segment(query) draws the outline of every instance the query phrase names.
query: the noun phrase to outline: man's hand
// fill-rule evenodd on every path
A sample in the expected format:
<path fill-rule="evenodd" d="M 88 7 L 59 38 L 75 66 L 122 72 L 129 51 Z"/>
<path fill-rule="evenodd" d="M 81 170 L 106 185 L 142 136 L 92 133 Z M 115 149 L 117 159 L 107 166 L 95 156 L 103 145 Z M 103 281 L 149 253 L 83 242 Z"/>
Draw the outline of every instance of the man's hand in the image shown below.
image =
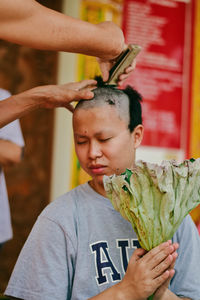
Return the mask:
<path fill-rule="evenodd" d="M 73 112 L 74 108 L 71 104 L 71 102 L 76 101 L 83 99 L 87 100 L 92 99 L 94 95 L 92 91 L 95 87 L 97 83 L 95 80 L 85 80 L 75 83 L 71 83 L 60 85 L 49 85 L 36 87 L 16 95 L 14 95 L 0 102 L 0 128 L 12 121 L 23 116 L 28 113 L 38 108 L 46 108 L 50 109 L 58 107 L 64 107 Z"/>
<path fill-rule="evenodd" d="M 99 59 L 97 57 L 97 60 L 99 63 L 102 74 L 103 80 L 104 81 L 106 82 L 108 80 L 109 76 L 109 71 L 112 67 L 115 64 L 116 60 L 109 60 L 111 61 Z M 121 86 L 123 85 L 125 79 L 132 73 L 135 68 L 136 64 L 136 60 L 135 58 L 132 62 L 132 64 L 124 70 L 124 73 L 119 76 L 118 81 L 118 85 Z"/>
<path fill-rule="evenodd" d="M 174 276 L 174 271 L 171 267 L 175 260 L 177 255 L 175 250 L 178 248 L 178 244 L 171 244 L 171 240 L 156 247 L 147 253 L 144 249 L 139 249 L 135 250 L 129 262 L 128 268 L 126 273 L 123 279 L 119 284 L 119 288 L 122 293 L 124 298 L 128 300 L 130 299 L 139 300 L 145 300 L 157 290 L 158 291 L 161 286 L 165 286 L 160 289 L 160 295 L 162 294 L 162 290 L 164 291 L 170 280 Z"/>
<path fill-rule="evenodd" d="M 168 270 L 170 271 L 170 275 L 168 279 L 158 288 L 154 294 L 154 300 L 159 300 L 163 299 L 163 297 L 167 292 L 170 281 L 174 275 L 175 273 L 175 272 L 174 268 L 176 259 L 178 255 L 176 251 L 178 248 L 178 244 L 175 244 L 175 252 L 171 255 L 173 256 L 173 260 Z"/>
<path fill-rule="evenodd" d="M 101 71 L 103 79 L 103 81 L 107 81 L 109 77 L 109 71 L 114 64 L 115 64 L 116 60 L 120 55 L 127 47 L 124 40 L 124 36 L 122 30 L 118 26 L 111 22 L 103 22 L 96 25 L 101 30 L 105 31 L 105 37 L 109 32 L 110 36 L 111 36 L 115 37 L 115 41 L 108 41 L 107 47 L 111 47 L 112 44 L 112 50 L 110 50 L 110 56 L 105 56 L 105 54 L 98 57 L 97 60 L 100 66 Z M 136 60 L 134 59 L 132 63 L 129 67 L 124 70 L 124 73 L 119 76 L 118 86 L 119 84 L 119 86 L 123 84 L 123 82 L 130 74 L 134 69 L 136 64 Z"/>
<path fill-rule="evenodd" d="M 36 95 L 36 101 L 38 101 L 39 105 L 39 107 L 51 109 L 52 108 L 60 107 L 64 107 L 73 112 L 74 108 L 71 102 L 78 101 L 82 99 L 88 100 L 93 98 L 94 95 L 92 91 L 96 86 L 97 81 L 93 80 L 84 80 L 79 82 L 73 83 L 69 83 L 61 85 L 53 85 L 37 87 L 33 89 L 32 90 L 33 94 Z"/>

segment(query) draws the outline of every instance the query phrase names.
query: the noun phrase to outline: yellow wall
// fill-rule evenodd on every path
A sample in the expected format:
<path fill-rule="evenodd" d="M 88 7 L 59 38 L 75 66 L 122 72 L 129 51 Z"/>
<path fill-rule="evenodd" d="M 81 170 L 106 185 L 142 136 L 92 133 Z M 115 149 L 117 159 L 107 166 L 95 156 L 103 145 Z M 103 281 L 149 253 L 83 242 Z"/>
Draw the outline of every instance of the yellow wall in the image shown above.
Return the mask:
<path fill-rule="evenodd" d="M 194 33 L 194 56 L 193 63 L 192 86 L 192 97 L 191 102 L 192 100 L 191 117 L 191 129 L 190 136 L 191 134 L 190 143 L 190 157 L 192 157 L 196 158 L 200 157 L 200 1 L 196 0 L 195 3 L 196 4 L 195 11 L 195 16 L 194 20 L 195 24 Z M 200 222 L 200 206 L 199 206 L 194 210 L 192 211 L 191 215 L 193 219 L 196 223 Z"/>

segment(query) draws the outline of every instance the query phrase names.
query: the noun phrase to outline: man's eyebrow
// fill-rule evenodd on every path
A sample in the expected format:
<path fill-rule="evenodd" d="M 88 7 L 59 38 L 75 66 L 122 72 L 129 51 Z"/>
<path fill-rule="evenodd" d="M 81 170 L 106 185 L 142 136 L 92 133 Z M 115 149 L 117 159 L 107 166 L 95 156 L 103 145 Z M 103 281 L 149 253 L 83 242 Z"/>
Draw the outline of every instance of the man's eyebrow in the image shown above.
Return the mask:
<path fill-rule="evenodd" d="M 86 138 L 87 136 L 81 134 L 75 133 L 74 132 L 74 136 L 77 137 L 82 138 Z"/>
<path fill-rule="evenodd" d="M 94 136 L 98 137 L 104 134 L 108 134 L 112 132 L 108 129 L 109 130 L 105 129 L 104 131 L 100 131 L 95 133 Z M 76 133 L 74 133 L 74 136 L 80 138 L 87 138 L 87 135 Z"/>
<path fill-rule="evenodd" d="M 96 137 L 97 135 L 97 137 L 102 135 L 105 134 L 111 133 L 112 132 L 108 129 L 109 130 L 100 131 L 95 134 Z"/>

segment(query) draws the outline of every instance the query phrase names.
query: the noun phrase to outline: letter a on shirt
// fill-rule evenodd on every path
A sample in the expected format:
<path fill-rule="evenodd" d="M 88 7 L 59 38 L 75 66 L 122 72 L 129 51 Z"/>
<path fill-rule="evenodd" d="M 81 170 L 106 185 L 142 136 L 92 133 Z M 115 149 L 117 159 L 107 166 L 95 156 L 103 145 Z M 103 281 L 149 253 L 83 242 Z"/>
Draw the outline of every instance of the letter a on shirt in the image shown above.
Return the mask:
<path fill-rule="evenodd" d="M 96 277 L 97 283 L 100 285 L 106 283 L 108 283 L 108 278 L 107 274 L 105 274 L 104 270 L 106 269 L 110 269 L 110 271 L 111 277 L 113 282 L 121 279 L 121 275 L 120 274 L 117 270 L 112 261 L 109 254 L 109 250 L 107 242 L 103 241 L 102 242 L 98 242 L 92 245 L 91 244 L 91 249 L 95 256 L 95 260 L 96 272 L 97 276 Z"/>

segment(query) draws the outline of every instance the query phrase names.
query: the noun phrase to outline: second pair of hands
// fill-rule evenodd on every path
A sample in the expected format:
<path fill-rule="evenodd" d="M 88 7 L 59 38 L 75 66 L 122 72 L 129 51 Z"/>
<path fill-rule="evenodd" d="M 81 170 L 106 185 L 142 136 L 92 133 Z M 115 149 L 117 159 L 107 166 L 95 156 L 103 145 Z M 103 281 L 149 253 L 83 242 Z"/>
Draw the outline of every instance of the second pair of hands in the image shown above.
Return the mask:
<path fill-rule="evenodd" d="M 78 101 L 82 99 L 88 100 L 92 99 L 94 95 L 92 91 L 96 87 L 97 83 L 96 80 L 83 80 L 79 82 L 75 82 L 59 85 L 49 85 L 36 87 L 30 90 L 24 92 L 19 96 L 26 96 L 31 97 L 38 107 L 46 108 L 50 109 L 58 107 L 66 107 L 69 111 L 73 112 L 74 108 L 71 102 Z M 109 69 L 112 67 L 113 63 L 111 62 L 105 62 L 101 61 L 100 64 L 102 72 L 102 76 L 104 81 L 108 80 L 109 73 Z M 135 67 L 135 61 L 128 67 L 124 71 L 124 73 L 119 76 L 118 85 L 121 86 L 124 82 L 124 80 L 128 77 Z M 28 93 L 30 95 L 25 95 Z"/>
<path fill-rule="evenodd" d="M 124 299 L 145 300 L 153 294 L 154 295 L 153 300 L 172 299 L 168 297 L 170 297 L 171 293 L 168 288 L 170 281 L 175 273 L 174 267 L 176 259 L 178 255 L 177 250 L 179 246 L 177 243 L 172 244 L 171 240 L 161 244 L 148 252 L 141 248 L 134 251 L 129 263 L 126 273 L 123 279 L 119 284 L 119 289 L 122 294 Z"/>

